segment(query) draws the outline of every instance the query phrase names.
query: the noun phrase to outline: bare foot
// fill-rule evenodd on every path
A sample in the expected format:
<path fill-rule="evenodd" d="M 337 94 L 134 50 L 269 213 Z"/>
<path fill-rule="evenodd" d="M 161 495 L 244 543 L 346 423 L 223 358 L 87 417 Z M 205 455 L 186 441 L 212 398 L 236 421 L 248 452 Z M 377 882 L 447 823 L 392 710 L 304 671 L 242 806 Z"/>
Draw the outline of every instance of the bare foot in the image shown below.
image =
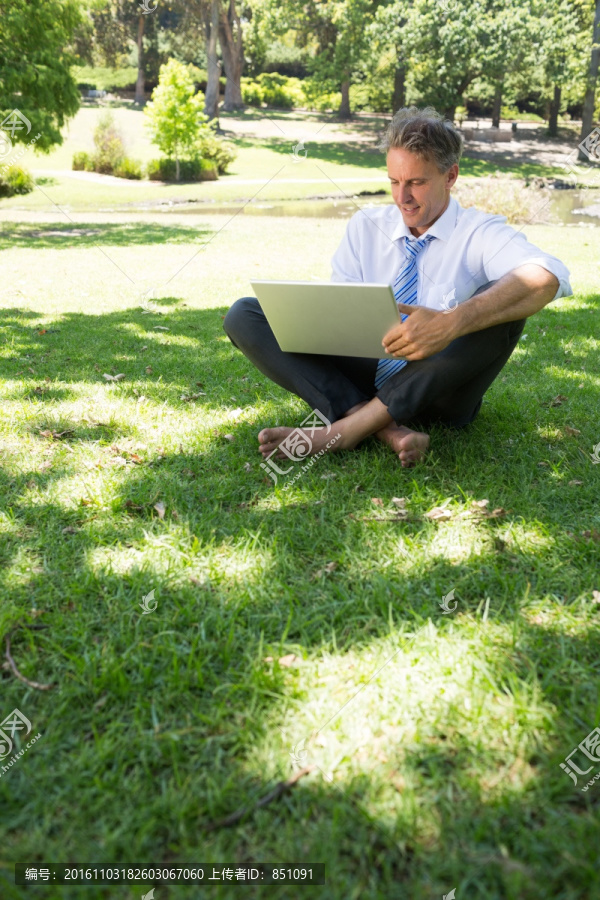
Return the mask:
<path fill-rule="evenodd" d="M 292 457 L 299 459 L 318 454 L 323 450 L 332 450 L 351 449 L 353 445 L 348 436 L 341 433 L 340 422 L 333 424 L 329 431 L 325 428 L 314 429 L 310 428 L 304 429 L 280 426 L 261 430 L 258 436 L 259 444 L 259 451 L 265 458 L 278 448 L 280 444 L 293 434 L 292 439 L 286 443 L 287 455 L 281 450 L 273 454 L 275 458 L 284 459 Z"/>
<path fill-rule="evenodd" d="M 403 467 L 412 467 L 418 462 L 423 459 L 430 442 L 430 438 L 426 433 L 414 431 L 404 426 L 398 426 L 393 422 L 376 433 L 377 438 L 392 448 L 398 455 Z"/>

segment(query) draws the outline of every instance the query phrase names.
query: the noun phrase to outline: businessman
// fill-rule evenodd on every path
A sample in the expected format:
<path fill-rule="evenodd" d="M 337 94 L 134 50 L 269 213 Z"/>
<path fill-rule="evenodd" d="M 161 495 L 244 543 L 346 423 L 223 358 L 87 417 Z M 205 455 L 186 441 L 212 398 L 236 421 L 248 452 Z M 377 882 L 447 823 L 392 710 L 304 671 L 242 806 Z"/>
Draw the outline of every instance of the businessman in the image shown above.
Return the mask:
<path fill-rule="evenodd" d="M 408 108 L 396 112 L 380 146 L 385 151 L 393 204 L 358 212 L 349 221 L 345 235 L 332 260 L 332 281 L 388 283 L 393 286 L 402 321 L 386 334 L 382 343 L 388 356 L 384 360 L 282 352 L 256 298 L 246 297 L 235 302 L 224 319 L 224 329 L 231 340 L 261 372 L 329 419 L 339 437 L 331 450 L 353 449 L 370 434 L 389 445 L 406 468 L 421 460 L 429 445 L 429 435 L 419 428 L 436 421 L 459 429 L 476 419 L 484 395 L 509 358 L 528 319 L 554 299 L 571 294 L 568 270 L 558 259 L 538 249 L 500 217 L 461 207 L 450 192 L 457 180 L 463 140 L 459 131 L 432 108 Z M 295 427 L 264 428 L 258 436 L 260 454 L 268 458 Z M 311 434 L 312 454 L 320 453 L 328 439 L 325 430 Z"/>

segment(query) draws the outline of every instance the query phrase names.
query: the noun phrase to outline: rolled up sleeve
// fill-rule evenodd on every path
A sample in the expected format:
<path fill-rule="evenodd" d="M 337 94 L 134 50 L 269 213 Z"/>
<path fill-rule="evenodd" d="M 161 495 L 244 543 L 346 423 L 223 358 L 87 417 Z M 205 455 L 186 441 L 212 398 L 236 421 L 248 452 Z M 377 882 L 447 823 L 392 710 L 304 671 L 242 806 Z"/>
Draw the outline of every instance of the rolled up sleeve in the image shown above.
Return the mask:
<path fill-rule="evenodd" d="M 479 235 L 481 252 L 481 268 L 489 282 L 496 281 L 516 268 L 528 264 L 536 264 L 548 271 L 558 279 L 559 286 L 553 300 L 572 295 L 569 269 L 557 258 L 544 252 L 528 241 L 524 234 L 506 224 L 504 217 L 496 217 L 484 225 Z"/>

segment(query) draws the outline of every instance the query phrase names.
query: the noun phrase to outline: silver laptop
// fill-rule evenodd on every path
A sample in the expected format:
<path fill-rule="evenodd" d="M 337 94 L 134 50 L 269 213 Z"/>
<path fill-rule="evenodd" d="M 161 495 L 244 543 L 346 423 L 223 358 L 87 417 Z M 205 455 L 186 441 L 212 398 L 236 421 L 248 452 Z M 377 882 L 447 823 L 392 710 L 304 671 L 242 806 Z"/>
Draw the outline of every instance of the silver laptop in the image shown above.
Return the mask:
<path fill-rule="evenodd" d="M 251 281 L 252 286 L 281 349 L 290 352 L 378 358 L 392 358 L 382 349 L 382 339 L 389 330 L 400 323 L 400 316 L 391 286 L 371 283 L 328 283 L 281 281 Z"/>

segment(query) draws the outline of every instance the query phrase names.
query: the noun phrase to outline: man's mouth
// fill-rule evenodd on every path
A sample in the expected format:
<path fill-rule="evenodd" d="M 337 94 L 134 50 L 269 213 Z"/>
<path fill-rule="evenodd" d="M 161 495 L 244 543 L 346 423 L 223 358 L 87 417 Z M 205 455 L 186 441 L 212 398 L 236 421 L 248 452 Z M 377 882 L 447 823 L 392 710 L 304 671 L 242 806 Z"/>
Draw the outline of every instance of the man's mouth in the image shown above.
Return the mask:
<path fill-rule="evenodd" d="M 402 211 L 405 212 L 409 214 L 413 214 L 419 210 L 419 206 L 407 207 L 409 206 L 402 206 Z"/>

